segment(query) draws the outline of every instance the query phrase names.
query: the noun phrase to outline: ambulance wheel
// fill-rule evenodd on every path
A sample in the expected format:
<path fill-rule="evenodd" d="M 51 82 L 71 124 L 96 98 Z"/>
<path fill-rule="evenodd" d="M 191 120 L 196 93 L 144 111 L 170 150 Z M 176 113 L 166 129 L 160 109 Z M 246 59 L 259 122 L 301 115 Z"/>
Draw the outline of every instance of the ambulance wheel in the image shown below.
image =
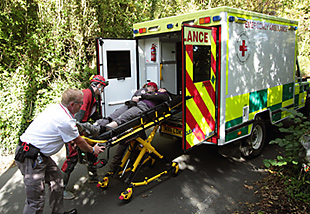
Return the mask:
<path fill-rule="evenodd" d="M 243 157 L 250 159 L 257 157 L 262 151 L 264 147 L 265 143 L 266 133 L 266 129 L 264 121 L 259 117 L 256 117 L 256 118 L 253 124 L 251 135 L 245 139 L 246 140 L 242 142 L 241 147 L 241 153 Z"/>

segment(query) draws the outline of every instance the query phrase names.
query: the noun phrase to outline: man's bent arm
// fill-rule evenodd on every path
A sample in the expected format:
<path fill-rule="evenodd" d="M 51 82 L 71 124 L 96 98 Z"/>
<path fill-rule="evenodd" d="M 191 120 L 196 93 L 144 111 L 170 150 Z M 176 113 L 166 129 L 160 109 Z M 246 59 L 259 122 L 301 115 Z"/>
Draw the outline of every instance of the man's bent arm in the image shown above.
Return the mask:
<path fill-rule="evenodd" d="M 92 147 L 80 136 L 77 137 L 77 138 L 73 140 L 76 145 L 81 149 L 84 151 L 91 153 L 95 155 L 99 154 L 99 153 L 103 152 L 103 148 L 96 145 L 93 147 Z M 94 147 L 94 151 L 93 149 Z"/>

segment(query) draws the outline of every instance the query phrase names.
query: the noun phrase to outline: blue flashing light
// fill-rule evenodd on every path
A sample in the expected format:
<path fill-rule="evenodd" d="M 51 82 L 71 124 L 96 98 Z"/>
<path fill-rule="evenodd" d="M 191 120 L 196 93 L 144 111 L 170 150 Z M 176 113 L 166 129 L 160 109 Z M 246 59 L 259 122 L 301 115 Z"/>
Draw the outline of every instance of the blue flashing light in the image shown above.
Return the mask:
<path fill-rule="evenodd" d="M 213 18 L 213 22 L 221 21 L 221 17 L 219 16 L 214 16 Z"/>
<path fill-rule="evenodd" d="M 235 21 L 238 23 L 245 23 L 248 21 L 244 18 L 237 17 L 237 19 Z"/>
<path fill-rule="evenodd" d="M 168 24 L 167 27 L 167 29 L 172 29 L 173 28 L 173 24 Z"/>
<path fill-rule="evenodd" d="M 230 16 L 229 18 L 229 22 L 234 22 L 235 21 L 235 17 L 234 16 Z"/>
<path fill-rule="evenodd" d="M 139 33 L 140 32 L 136 29 L 132 32 L 135 34 Z"/>
<path fill-rule="evenodd" d="M 287 29 L 292 30 L 297 30 L 299 28 L 296 26 L 289 26 L 289 28 Z"/>

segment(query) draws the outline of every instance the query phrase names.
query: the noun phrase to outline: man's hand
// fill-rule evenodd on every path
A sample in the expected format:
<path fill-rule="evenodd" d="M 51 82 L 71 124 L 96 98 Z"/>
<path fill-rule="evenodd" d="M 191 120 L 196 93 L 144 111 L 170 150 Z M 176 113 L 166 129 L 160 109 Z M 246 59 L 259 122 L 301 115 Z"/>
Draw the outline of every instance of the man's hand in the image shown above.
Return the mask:
<path fill-rule="evenodd" d="M 97 144 L 93 147 L 94 149 L 94 153 L 92 154 L 97 155 L 101 153 L 104 152 L 105 148 L 104 146 L 100 146 Z"/>
<path fill-rule="evenodd" d="M 141 97 L 142 96 L 134 96 L 133 98 L 132 96 L 132 101 L 136 102 L 140 102 L 139 101 Z"/>

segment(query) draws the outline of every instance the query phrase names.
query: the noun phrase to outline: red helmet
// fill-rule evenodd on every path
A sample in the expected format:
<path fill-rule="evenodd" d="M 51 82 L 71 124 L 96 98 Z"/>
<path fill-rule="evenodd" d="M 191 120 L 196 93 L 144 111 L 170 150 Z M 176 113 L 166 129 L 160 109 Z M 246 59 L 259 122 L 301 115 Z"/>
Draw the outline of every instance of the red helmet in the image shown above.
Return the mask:
<path fill-rule="evenodd" d="M 148 82 L 147 86 L 153 86 L 157 92 L 158 88 L 158 87 L 156 83 L 154 82 Z"/>
<path fill-rule="evenodd" d="M 106 81 L 101 75 L 96 75 L 93 77 L 92 78 L 90 82 L 92 83 L 93 82 L 97 82 L 104 85 L 104 86 L 108 86 L 109 82 L 110 81 Z"/>

